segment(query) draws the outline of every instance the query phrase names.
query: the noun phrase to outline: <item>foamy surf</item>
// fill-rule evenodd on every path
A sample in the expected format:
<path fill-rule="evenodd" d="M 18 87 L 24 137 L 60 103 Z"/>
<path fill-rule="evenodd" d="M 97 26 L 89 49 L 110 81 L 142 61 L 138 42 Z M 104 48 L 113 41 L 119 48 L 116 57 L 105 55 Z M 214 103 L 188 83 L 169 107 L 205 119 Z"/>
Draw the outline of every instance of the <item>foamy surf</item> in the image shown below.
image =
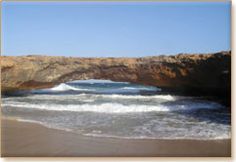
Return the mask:
<path fill-rule="evenodd" d="M 183 128 L 182 132 L 181 132 L 177 130 L 172 132 L 173 133 L 168 133 L 164 135 L 159 135 L 162 133 L 155 132 L 155 127 L 156 123 L 151 121 L 148 123 L 149 127 L 148 128 L 145 124 L 141 126 L 134 127 L 133 131 L 128 135 L 114 134 L 108 133 L 104 133 L 104 131 L 96 129 L 88 131 L 83 130 L 79 130 L 71 128 L 67 128 L 62 125 L 56 125 L 48 123 L 44 121 L 40 121 L 23 119 L 18 118 L 15 120 L 22 122 L 26 122 L 39 124 L 48 128 L 56 129 L 75 133 L 86 136 L 98 137 L 109 138 L 130 139 L 192 139 L 196 140 L 197 139 L 201 140 L 218 139 L 227 139 L 231 138 L 231 134 L 226 130 L 230 128 L 226 128 L 222 125 L 210 124 L 210 127 L 206 127 L 205 129 L 209 128 L 213 129 L 214 128 L 219 131 L 215 131 L 209 130 L 205 132 L 203 127 L 207 126 L 208 122 L 202 122 L 201 124 L 202 126 L 198 126 L 198 128 L 188 130 L 188 129 L 184 130 Z M 167 127 L 162 127 L 163 130 Z M 156 122 L 159 123 L 158 119 Z M 139 132 L 139 134 L 136 133 Z M 97 122 L 92 122 L 95 123 Z"/>
<path fill-rule="evenodd" d="M 120 89 L 127 90 L 143 90 L 146 91 L 144 90 L 151 91 L 160 91 L 160 89 L 156 87 L 124 87 Z"/>
<path fill-rule="evenodd" d="M 131 105 L 126 105 L 117 103 L 113 103 L 93 104 L 72 105 L 72 104 L 61 105 L 57 104 L 32 104 L 21 102 L 12 102 L 8 103 L 3 103 L 2 106 L 7 107 L 18 107 L 30 109 L 38 109 L 52 111 L 68 111 L 83 112 L 87 112 L 108 113 L 130 113 L 151 112 L 155 112 L 176 111 L 189 111 L 201 109 L 217 109 L 222 108 L 222 105 L 213 102 L 209 103 L 200 103 L 202 102 L 194 103 L 190 104 L 190 103 L 183 105 L 185 104 L 175 105 L 166 105 L 162 104 L 154 106 L 155 105 L 135 105 L 129 104 Z"/>
<path fill-rule="evenodd" d="M 46 90 L 53 91 L 67 91 L 71 90 L 76 91 L 90 91 L 87 89 L 82 89 L 73 87 L 63 83 L 50 89 L 48 89 Z"/>
<path fill-rule="evenodd" d="M 133 94 L 146 91 L 149 92 L 155 92 L 160 91 L 160 89 L 156 87 L 149 86 L 145 86 L 135 85 L 131 86 L 130 84 L 126 83 L 119 82 L 105 81 L 106 82 L 98 81 L 91 80 L 87 82 L 85 81 L 77 81 L 66 83 L 62 83 L 52 88 L 48 89 L 37 90 L 31 91 L 36 93 L 51 92 L 63 92 L 72 91 L 81 92 L 85 91 L 86 92 L 93 92 L 103 94 L 117 94 L 115 93 L 122 94 L 129 93 Z M 107 84 L 111 86 L 106 86 Z"/>
<path fill-rule="evenodd" d="M 140 92 L 146 92 L 144 91 L 151 92 L 156 92 L 161 90 L 155 87 L 117 87 L 110 89 L 112 88 L 103 87 L 105 88 L 99 87 L 92 87 L 88 88 L 88 86 L 87 86 L 83 88 L 80 87 L 83 87 L 83 83 L 79 82 L 80 84 L 80 85 L 75 87 L 71 85 L 63 83 L 60 84 L 52 88 L 46 89 L 36 90 L 30 91 L 33 93 L 51 93 L 55 92 L 55 93 L 59 92 L 61 93 L 71 91 L 77 92 L 79 93 L 88 92 L 102 94 L 136 94 Z M 93 85 L 97 83 L 89 83 L 89 84 Z M 108 84 L 115 84 L 112 82 Z M 72 82 L 73 84 L 78 82 Z M 100 82 L 96 84 L 101 84 Z"/>
<path fill-rule="evenodd" d="M 198 136 L 194 137 L 189 135 L 185 136 L 177 136 L 176 138 L 176 134 L 172 133 L 174 134 L 171 136 L 144 136 L 146 135 L 140 136 L 141 135 L 135 136 L 131 136 L 133 137 L 127 136 L 118 136 L 110 135 L 100 134 L 93 132 L 91 133 L 83 134 L 84 136 L 97 137 L 109 138 L 126 139 L 157 139 L 174 140 L 172 139 L 181 140 L 181 139 L 188 140 L 213 140 L 230 139 L 231 137 L 231 135 L 229 134 L 220 135 L 220 134 L 216 136 L 210 137 L 200 137 Z M 75 132 L 72 130 L 68 130 L 66 131 Z M 60 129 L 62 130 L 64 130 L 65 129 Z M 57 128 L 59 129 L 61 128 Z"/>
<path fill-rule="evenodd" d="M 79 101 L 94 100 L 109 99 L 114 100 L 118 99 L 118 100 L 141 101 L 158 101 L 162 102 L 169 101 L 175 101 L 183 98 L 187 100 L 192 99 L 192 97 L 188 97 L 169 95 L 132 95 L 114 94 L 93 94 L 79 93 L 81 94 L 76 94 L 70 95 L 72 94 L 62 95 L 57 95 L 49 94 L 51 95 L 46 94 L 42 95 L 40 94 L 36 94 L 27 96 L 23 96 L 21 99 L 26 99 L 49 100 L 75 100 Z M 19 99 L 18 97 L 12 97 L 10 98 L 5 98 L 2 100 L 12 100 L 12 98 Z"/>
<path fill-rule="evenodd" d="M 21 121 L 34 122 L 50 128 L 59 129 L 69 131 L 83 135 L 90 136 L 113 138 L 144 139 L 221 139 L 230 138 L 230 114 L 226 111 L 225 107 L 218 103 L 195 97 L 178 96 L 169 94 L 164 94 L 157 90 L 159 88 L 126 83 L 118 83 L 106 81 L 91 81 L 87 82 L 85 81 L 79 82 L 64 83 L 56 86 L 50 89 L 33 91 L 27 95 L 12 97 L 2 98 L 2 114 L 7 117 L 17 118 Z"/>

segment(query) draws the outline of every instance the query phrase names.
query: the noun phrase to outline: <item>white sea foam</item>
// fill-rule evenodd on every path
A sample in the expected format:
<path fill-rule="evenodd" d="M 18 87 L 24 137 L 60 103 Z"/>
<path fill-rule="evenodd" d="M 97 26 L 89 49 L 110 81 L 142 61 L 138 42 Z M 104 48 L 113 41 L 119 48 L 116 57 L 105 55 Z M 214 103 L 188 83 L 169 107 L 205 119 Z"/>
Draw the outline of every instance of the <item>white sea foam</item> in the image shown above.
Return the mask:
<path fill-rule="evenodd" d="M 38 123 L 50 128 L 58 129 L 75 132 L 84 135 L 100 137 L 105 137 L 139 139 L 192 139 L 221 139 L 230 138 L 230 127 L 228 115 L 221 114 L 220 111 L 212 111 L 210 110 L 223 108 L 223 106 L 215 102 L 204 100 L 195 97 L 177 96 L 165 94 L 155 94 L 146 93 L 146 95 L 141 95 L 141 91 L 147 92 L 156 90 L 159 88 L 137 85 L 128 83 L 115 85 L 118 82 L 104 81 L 89 80 L 77 82 L 80 83 L 88 83 L 93 85 L 83 84 L 74 84 L 76 81 L 71 84 L 63 83 L 50 89 L 44 89 L 42 93 L 34 93 L 19 97 L 8 97 L 2 99 L 2 111 L 5 116 L 16 117 L 21 121 Z M 210 109 L 207 111 L 194 111 L 199 109 Z M 108 86 L 94 83 L 108 83 Z M 67 91 L 77 91 L 68 93 Z M 42 113 L 38 113 L 39 109 Z"/>
<path fill-rule="evenodd" d="M 132 95 L 113 94 L 108 95 L 106 94 L 90 94 L 80 93 L 82 94 L 69 95 L 71 94 L 65 95 L 37 95 L 37 94 L 24 97 L 21 98 L 24 99 L 24 98 L 31 99 L 37 99 L 50 100 L 54 99 L 55 100 L 63 100 L 67 99 L 78 100 L 83 100 L 101 98 L 109 98 L 114 100 L 117 99 L 136 100 L 159 100 L 170 101 L 174 101 L 180 98 L 186 98 L 187 100 L 187 97 L 176 96 L 170 95 Z M 16 97 L 13 97 L 9 98 L 3 98 L 3 101 L 12 100 L 14 101 L 15 99 L 14 98 Z"/>
<path fill-rule="evenodd" d="M 82 135 L 93 137 L 103 137 L 110 138 L 127 139 L 164 139 L 169 140 L 178 139 L 182 139 L 186 140 L 187 139 L 192 140 L 190 139 L 199 140 L 210 140 L 225 139 L 229 139 L 231 138 L 230 134 L 220 134 L 220 133 L 215 136 L 208 136 L 206 135 L 202 137 L 203 136 L 191 136 L 191 135 L 186 133 L 186 135 L 184 136 L 176 136 L 176 135 L 174 132 L 172 135 L 168 136 L 167 135 L 163 136 L 149 136 L 145 135 L 131 136 L 120 136 L 108 134 L 89 133 L 87 133 Z"/>
<path fill-rule="evenodd" d="M 21 102 L 9 102 L 7 103 L 3 103 L 2 106 L 18 107 L 32 109 L 37 109 L 53 111 L 63 111 L 84 112 L 88 112 L 109 113 L 128 113 L 149 112 L 155 112 L 176 111 L 188 110 L 191 111 L 191 110 L 204 109 L 216 109 L 221 108 L 221 105 L 216 103 L 196 103 L 189 105 L 190 104 L 184 105 L 168 105 L 170 106 L 162 105 L 136 105 L 134 104 L 126 105 L 115 103 L 111 103 L 95 104 L 97 105 L 91 104 L 75 105 L 71 104 L 67 105 L 51 104 L 33 104 Z"/>
<path fill-rule="evenodd" d="M 109 95 L 101 95 L 104 97 L 113 98 L 120 99 L 118 98 L 123 99 L 160 99 L 173 101 L 175 100 L 177 96 L 167 95 L 153 95 L 149 96 L 139 95 L 122 95 L 115 94 L 111 95 L 107 96 Z"/>
<path fill-rule="evenodd" d="M 42 91 L 46 90 L 47 91 L 67 91 L 71 90 L 76 91 L 90 91 L 88 89 L 76 88 L 72 86 L 62 83 L 60 84 L 59 85 L 49 89 L 43 89 Z"/>
<path fill-rule="evenodd" d="M 73 90 L 82 90 L 77 88 L 76 88 L 63 83 L 59 85 L 50 89 L 50 90 L 55 91 L 60 91 Z"/>
<path fill-rule="evenodd" d="M 131 105 L 125 106 L 127 105 L 109 103 L 93 105 L 92 104 L 74 105 L 64 105 L 50 104 L 52 105 L 46 104 L 48 105 L 44 104 L 39 105 L 39 104 L 19 103 L 9 103 L 5 104 L 2 104 L 2 106 L 21 107 L 23 108 L 34 109 L 50 110 L 57 111 L 66 111 L 85 112 L 89 112 L 108 113 L 121 113 L 138 112 L 142 112 L 161 111 L 168 111 L 170 110 L 166 107 L 162 106 L 157 106 L 137 105 Z"/>
<path fill-rule="evenodd" d="M 131 93 L 137 93 L 141 91 L 160 91 L 160 89 L 155 87 L 126 87 L 110 89 L 98 89 L 94 88 L 88 89 L 84 88 L 80 88 L 69 85 L 65 83 L 62 83 L 52 88 L 49 89 L 35 90 L 31 92 L 42 92 L 59 91 L 61 92 L 66 91 L 71 91 L 69 90 L 76 91 L 88 91 L 92 92 L 115 93 L 126 93 L 124 92 Z M 93 84 L 93 82 L 88 82 L 89 84 Z M 113 83 L 118 83 L 116 82 L 110 82 Z M 86 81 L 85 83 L 87 83 Z M 99 81 L 98 83 L 100 83 Z M 101 83 L 103 83 L 102 81 Z"/>
<path fill-rule="evenodd" d="M 224 126 L 226 125 L 212 123 L 202 122 L 198 123 L 198 125 L 193 125 L 193 127 L 189 130 L 186 128 L 179 128 L 179 129 L 167 127 L 160 127 L 160 120 L 152 120 L 148 122 L 148 125 L 146 124 L 134 128 L 134 132 L 128 136 L 105 133 L 101 130 L 92 130 L 88 133 L 84 133 L 76 130 L 77 129 L 68 128 L 64 126 L 60 126 L 53 123 L 51 123 L 35 120 L 29 119 L 13 118 L 18 121 L 23 122 L 34 123 L 42 125 L 48 128 L 56 129 L 65 131 L 72 132 L 87 136 L 100 137 L 114 138 L 125 139 L 192 139 L 205 140 L 226 139 L 231 139 L 230 126 Z M 158 131 L 152 130 L 153 127 L 157 127 Z M 167 134 L 165 133 L 167 130 L 171 132 L 173 133 Z M 172 130 L 174 129 L 175 131 Z M 197 130 L 202 130 L 200 131 Z"/>
<path fill-rule="evenodd" d="M 231 128 L 225 128 L 224 126 L 219 129 L 215 132 L 211 132 L 211 134 L 208 133 L 204 131 L 201 131 L 196 134 L 196 132 L 194 132 L 184 131 L 184 136 L 183 134 L 179 135 L 177 130 L 171 134 L 166 134 L 162 136 L 158 136 L 161 134 L 152 132 L 149 128 L 144 125 L 143 125 L 141 129 L 142 130 L 139 130 L 140 135 L 135 135 L 135 134 L 128 136 L 122 136 L 111 134 L 105 134 L 100 130 L 93 130 L 89 133 L 81 133 L 83 134 L 81 135 L 96 137 L 114 138 L 125 139 L 193 139 L 206 140 L 225 139 L 230 139 L 231 135 L 229 131 L 226 130 Z M 56 125 L 45 122 L 34 120 L 16 118 L 17 121 L 23 122 L 34 123 L 39 124 L 48 128 L 56 129 L 71 132 L 82 134 L 79 132 L 75 130 L 69 128 L 56 126 Z M 144 129 L 149 131 L 153 135 L 147 135 Z M 205 126 L 209 127 L 209 123 L 205 123 Z M 200 129 L 203 129 L 203 126 L 199 125 Z M 136 129 L 140 129 L 138 126 Z M 160 121 L 157 120 L 158 124 Z M 224 128 L 223 130 L 221 129 Z"/>

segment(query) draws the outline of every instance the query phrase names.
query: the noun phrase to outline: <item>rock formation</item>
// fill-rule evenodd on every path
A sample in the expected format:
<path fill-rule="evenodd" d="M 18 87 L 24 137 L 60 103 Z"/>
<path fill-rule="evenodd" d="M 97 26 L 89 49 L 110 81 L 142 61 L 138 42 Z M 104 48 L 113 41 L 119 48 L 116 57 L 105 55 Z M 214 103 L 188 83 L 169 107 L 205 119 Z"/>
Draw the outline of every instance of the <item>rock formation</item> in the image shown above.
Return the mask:
<path fill-rule="evenodd" d="M 42 56 L 37 56 L 33 55 L 29 56 L 20 56 L 16 57 L 10 56 L 1 56 L 1 91 L 4 93 L 20 90 L 28 90 L 45 88 L 49 88 L 61 83 L 74 80 L 89 79 L 107 79 L 115 81 L 123 81 L 148 85 L 156 86 L 167 90 L 180 91 L 184 93 L 194 93 L 224 96 L 230 92 L 231 58 L 231 52 L 221 52 L 213 54 L 180 54 L 173 56 L 160 56 L 137 58 L 82 58 L 64 57 Z"/>

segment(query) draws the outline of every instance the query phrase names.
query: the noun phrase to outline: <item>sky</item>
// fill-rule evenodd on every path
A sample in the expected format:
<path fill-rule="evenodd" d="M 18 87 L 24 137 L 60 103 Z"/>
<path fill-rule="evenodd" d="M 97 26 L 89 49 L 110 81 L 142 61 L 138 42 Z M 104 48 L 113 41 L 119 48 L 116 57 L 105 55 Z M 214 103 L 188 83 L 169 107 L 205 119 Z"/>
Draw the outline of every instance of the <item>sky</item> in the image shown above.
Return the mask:
<path fill-rule="evenodd" d="M 2 2 L 2 47 L 1 51 L 2 55 L 10 55 L 14 56 L 23 55 L 31 55 L 35 54 L 40 55 L 63 56 L 86 57 L 134 57 L 153 56 L 163 54 L 192 53 L 207 53 L 216 52 L 224 50 L 230 50 L 230 2 L 137 2 L 47 2 Z"/>

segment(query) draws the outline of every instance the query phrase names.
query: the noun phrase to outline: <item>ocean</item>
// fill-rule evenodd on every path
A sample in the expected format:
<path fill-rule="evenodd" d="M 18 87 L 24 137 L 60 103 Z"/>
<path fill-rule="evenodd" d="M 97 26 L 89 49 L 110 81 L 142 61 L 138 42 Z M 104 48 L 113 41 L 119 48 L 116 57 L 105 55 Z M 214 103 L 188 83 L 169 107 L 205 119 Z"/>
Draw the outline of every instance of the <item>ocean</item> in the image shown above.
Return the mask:
<path fill-rule="evenodd" d="M 230 138 L 231 128 L 230 113 L 225 106 L 213 101 L 207 100 L 202 97 L 194 97 L 169 94 L 156 87 L 134 84 L 126 82 L 115 82 L 107 80 L 80 80 L 61 84 L 49 89 L 35 90 L 28 92 L 20 92 L 15 95 L 2 97 L 2 115 L 7 118 L 14 118 L 20 121 L 38 123 L 48 127 L 72 132 L 87 136 L 122 138 L 139 139 L 199 139 L 203 140 L 214 139 L 225 139 Z"/>

